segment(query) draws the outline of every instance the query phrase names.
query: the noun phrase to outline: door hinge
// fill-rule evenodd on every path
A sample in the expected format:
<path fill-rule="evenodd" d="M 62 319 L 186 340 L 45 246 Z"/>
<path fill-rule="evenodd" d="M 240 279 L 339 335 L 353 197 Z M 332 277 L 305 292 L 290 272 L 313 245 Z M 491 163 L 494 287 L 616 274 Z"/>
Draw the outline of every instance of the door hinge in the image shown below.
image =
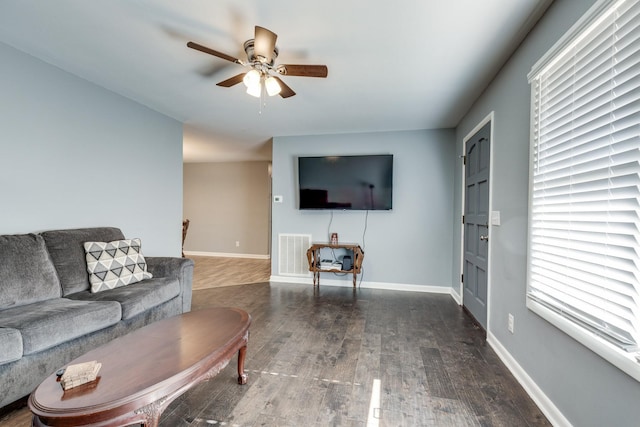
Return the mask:
<path fill-rule="evenodd" d="M 461 274 L 461 283 L 464 283 L 464 276 L 465 275 Z"/>
<path fill-rule="evenodd" d="M 459 158 L 463 159 L 463 165 L 466 165 L 466 161 L 467 157 L 466 155 L 460 155 Z"/>
<path fill-rule="evenodd" d="M 462 218 L 462 224 L 465 224 L 465 215 L 463 215 Z"/>

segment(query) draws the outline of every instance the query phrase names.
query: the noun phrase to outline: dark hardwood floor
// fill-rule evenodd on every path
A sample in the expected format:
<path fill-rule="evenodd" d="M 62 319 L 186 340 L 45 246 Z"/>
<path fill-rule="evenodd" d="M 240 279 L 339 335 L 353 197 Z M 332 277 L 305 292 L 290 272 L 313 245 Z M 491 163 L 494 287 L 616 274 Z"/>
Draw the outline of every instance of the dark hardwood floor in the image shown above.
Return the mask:
<path fill-rule="evenodd" d="M 545 426 L 550 424 L 484 340 L 484 334 L 449 296 L 419 293 L 375 290 L 262 283 L 235 287 L 195 291 L 194 309 L 210 306 L 237 306 L 251 313 L 253 320 L 246 362 L 249 378 L 247 386 L 237 386 L 235 366 L 229 366 L 214 379 L 189 391 L 167 409 L 162 426 L 200 426 L 224 423 L 231 426 Z M 373 413 L 378 424 L 367 424 L 375 379 L 380 383 L 380 401 Z"/>
<path fill-rule="evenodd" d="M 243 308 L 251 314 L 253 320 L 246 361 L 248 385 L 237 385 L 236 358 L 216 377 L 195 387 L 173 402 L 164 414 L 161 423 L 162 427 L 223 425 L 233 426 L 548 426 L 549 423 L 485 341 L 483 333 L 448 295 L 329 287 L 314 288 L 310 285 L 264 283 L 198 290 L 194 291 L 193 310 L 210 306 L 233 306 Z M 24 408 L 0 418 L 1 426 L 29 426 L 28 411 Z M 379 404 L 372 394 L 379 383 Z"/>

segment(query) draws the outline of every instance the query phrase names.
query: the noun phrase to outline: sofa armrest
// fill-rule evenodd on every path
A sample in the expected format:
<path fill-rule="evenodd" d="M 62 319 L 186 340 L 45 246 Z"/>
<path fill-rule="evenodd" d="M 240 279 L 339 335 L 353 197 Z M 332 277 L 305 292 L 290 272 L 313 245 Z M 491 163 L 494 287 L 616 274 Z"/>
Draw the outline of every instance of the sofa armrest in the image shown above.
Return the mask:
<path fill-rule="evenodd" d="M 178 278 L 181 287 L 182 305 L 182 311 L 187 312 L 191 310 L 193 273 L 194 265 L 194 261 L 190 259 L 171 257 L 145 257 L 147 264 L 147 270 L 155 277 Z"/>

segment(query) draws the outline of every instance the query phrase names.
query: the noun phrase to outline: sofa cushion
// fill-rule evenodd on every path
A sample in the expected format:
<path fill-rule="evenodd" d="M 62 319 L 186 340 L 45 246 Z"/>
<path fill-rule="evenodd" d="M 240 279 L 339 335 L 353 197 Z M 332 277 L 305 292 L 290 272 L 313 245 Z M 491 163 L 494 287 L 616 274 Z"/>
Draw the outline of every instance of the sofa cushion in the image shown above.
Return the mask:
<path fill-rule="evenodd" d="M 22 235 L 0 235 L 0 309 L 16 306 L 20 306 L 61 296 L 60 282 L 45 246 L 45 242 L 41 236 L 33 234 L 26 234 Z"/>
<path fill-rule="evenodd" d="M 23 356 L 23 344 L 21 335 L 18 330 L 10 328 L 0 328 L 0 365 L 18 360 Z"/>
<path fill-rule="evenodd" d="M 147 272 L 146 262 L 141 250 L 141 242 L 139 238 L 126 240 L 120 240 L 109 242 L 85 242 L 84 247 L 86 254 L 86 260 L 92 292 L 98 292 L 132 284 L 152 277 L 151 273 Z"/>
<path fill-rule="evenodd" d="M 41 234 L 44 238 L 47 247 L 61 283 L 63 296 L 73 293 L 89 289 L 90 285 L 83 244 L 88 241 L 109 241 L 125 239 L 120 229 L 109 227 L 88 228 L 46 231 Z"/>
<path fill-rule="evenodd" d="M 137 315 L 162 304 L 172 299 L 180 294 L 180 284 L 178 279 L 162 278 L 156 278 L 147 280 L 128 286 L 108 290 L 96 293 L 85 291 L 74 294 L 68 295 L 67 298 L 76 300 L 93 301 L 115 301 L 119 302 L 122 308 L 122 319 L 129 319 Z"/>
<path fill-rule="evenodd" d="M 23 343 L 23 354 L 27 355 L 41 351 L 90 333 L 118 323 L 121 318 L 121 309 L 120 304 L 114 301 L 79 301 L 62 298 L 57 298 L 20 307 L 9 308 L 0 311 L 0 327 L 8 327 L 20 331 Z"/>

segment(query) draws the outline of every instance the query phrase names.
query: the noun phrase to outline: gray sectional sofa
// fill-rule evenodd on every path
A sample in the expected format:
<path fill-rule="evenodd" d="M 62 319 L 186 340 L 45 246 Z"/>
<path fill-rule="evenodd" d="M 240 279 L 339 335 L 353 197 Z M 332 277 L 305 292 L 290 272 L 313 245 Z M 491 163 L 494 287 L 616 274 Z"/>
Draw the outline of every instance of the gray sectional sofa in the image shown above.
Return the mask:
<path fill-rule="evenodd" d="M 30 394 L 43 379 L 63 365 L 91 349 L 154 321 L 190 311 L 192 293 L 193 261 L 188 259 L 165 257 L 145 257 L 146 269 L 153 277 L 139 282 L 94 293 L 90 285 L 84 242 L 110 242 L 125 239 L 120 229 L 106 227 L 48 231 L 36 234 L 0 235 L 0 408 Z"/>

